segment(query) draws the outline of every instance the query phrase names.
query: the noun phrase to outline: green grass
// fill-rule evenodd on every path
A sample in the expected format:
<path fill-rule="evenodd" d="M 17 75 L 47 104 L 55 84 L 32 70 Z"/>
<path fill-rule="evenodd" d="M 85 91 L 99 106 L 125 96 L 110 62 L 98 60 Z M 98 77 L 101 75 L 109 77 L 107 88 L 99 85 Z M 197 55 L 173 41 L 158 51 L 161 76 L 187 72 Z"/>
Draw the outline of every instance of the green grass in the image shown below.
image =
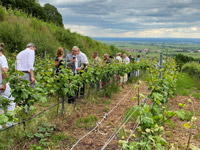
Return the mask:
<path fill-rule="evenodd" d="M 110 109 L 108 107 L 104 107 L 104 112 L 109 112 Z"/>
<path fill-rule="evenodd" d="M 77 127 L 82 128 L 88 129 L 96 124 L 97 118 L 97 117 L 93 115 L 89 115 L 88 117 L 84 118 L 79 118 L 76 123 L 75 126 L 75 128 L 79 128 Z"/>
<path fill-rule="evenodd" d="M 190 94 L 192 94 L 193 88 L 193 87 L 197 87 L 197 84 L 195 82 L 188 74 L 184 73 L 179 73 L 177 82 L 176 93 L 175 91 L 176 95 L 180 95 L 187 96 Z"/>
<path fill-rule="evenodd" d="M 59 132 L 61 133 L 57 133 L 53 135 L 52 135 L 50 139 L 53 141 L 51 142 L 58 143 L 59 143 L 64 140 L 70 140 L 71 139 L 71 135 L 70 134 L 68 135 L 64 135 L 66 134 Z"/>
<path fill-rule="evenodd" d="M 104 104 L 109 105 L 111 102 L 110 98 L 109 100 L 108 98 L 107 100 L 103 102 Z"/>
<path fill-rule="evenodd" d="M 200 100 L 200 93 L 195 93 L 194 92 L 193 97 Z"/>
<path fill-rule="evenodd" d="M 198 134 L 195 134 L 195 139 L 198 140 L 200 139 L 200 133 L 196 133 Z"/>

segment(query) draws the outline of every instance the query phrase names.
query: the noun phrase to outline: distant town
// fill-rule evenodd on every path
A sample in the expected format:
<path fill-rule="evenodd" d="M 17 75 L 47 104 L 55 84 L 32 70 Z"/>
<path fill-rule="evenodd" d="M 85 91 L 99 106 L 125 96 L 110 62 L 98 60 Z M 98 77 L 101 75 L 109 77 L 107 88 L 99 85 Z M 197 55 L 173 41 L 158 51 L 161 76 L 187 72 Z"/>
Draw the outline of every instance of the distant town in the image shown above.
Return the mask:
<path fill-rule="evenodd" d="M 157 53 L 161 52 L 161 50 L 157 50 L 146 48 L 148 49 L 123 49 L 124 51 L 131 52 L 148 53 L 151 52 L 157 52 Z M 192 50 L 179 49 L 175 49 L 172 51 L 176 52 L 180 52 L 195 53 L 200 53 L 200 49 Z"/>

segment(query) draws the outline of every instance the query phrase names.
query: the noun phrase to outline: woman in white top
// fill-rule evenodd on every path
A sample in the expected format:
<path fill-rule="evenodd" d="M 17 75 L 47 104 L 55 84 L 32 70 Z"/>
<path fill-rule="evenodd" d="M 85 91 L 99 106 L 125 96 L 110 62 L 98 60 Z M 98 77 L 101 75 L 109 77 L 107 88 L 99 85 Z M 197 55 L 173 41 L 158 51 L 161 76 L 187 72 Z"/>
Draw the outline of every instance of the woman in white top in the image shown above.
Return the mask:
<path fill-rule="evenodd" d="M 6 57 L 4 56 L 2 52 L 4 45 L 3 43 L 0 43 L 0 95 L 5 98 L 9 100 L 10 102 L 10 103 L 7 107 L 7 111 L 10 112 L 14 110 L 15 108 L 14 98 L 13 98 L 11 94 L 11 90 L 9 84 L 10 83 L 2 84 L 3 78 L 4 80 L 7 76 L 6 71 L 7 73 L 8 67 L 8 65 Z M 8 126 L 12 125 L 9 121 L 8 123 L 7 121 L 6 126 Z M 1 125 L 0 127 L 1 129 Z"/>

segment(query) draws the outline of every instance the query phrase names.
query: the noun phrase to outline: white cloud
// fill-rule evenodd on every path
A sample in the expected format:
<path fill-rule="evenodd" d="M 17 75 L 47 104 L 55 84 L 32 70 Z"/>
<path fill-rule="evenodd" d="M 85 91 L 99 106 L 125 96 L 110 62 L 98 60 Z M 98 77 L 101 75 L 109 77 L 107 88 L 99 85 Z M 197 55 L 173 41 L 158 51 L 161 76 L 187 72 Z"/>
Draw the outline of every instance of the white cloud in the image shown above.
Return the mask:
<path fill-rule="evenodd" d="M 166 1 L 160 0 L 106 0 L 39 0 L 41 4 L 48 3 L 56 6 L 63 17 L 65 28 L 69 28 L 73 32 L 77 32 L 84 35 L 88 36 L 97 37 L 172 37 L 199 38 L 200 28 L 200 23 L 199 19 L 200 13 L 200 0 L 168 0 Z"/>
<path fill-rule="evenodd" d="M 175 28 L 167 29 L 169 28 L 152 29 L 140 31 L 132 31 L 118 30 L 110 28 L 106 29 L 100 28 L 93 26 L 88 26 L 70 25 L 65 25 L 65 26 L 66 29 L 70 29 L 72 32 L 76 32 L 81 34 L 93 37 L 168 37 L 183 38 L 187 37 L 188 38 L 199 38 L 200 33 L 200 29 L 198 27 L 180 28 Z"/>

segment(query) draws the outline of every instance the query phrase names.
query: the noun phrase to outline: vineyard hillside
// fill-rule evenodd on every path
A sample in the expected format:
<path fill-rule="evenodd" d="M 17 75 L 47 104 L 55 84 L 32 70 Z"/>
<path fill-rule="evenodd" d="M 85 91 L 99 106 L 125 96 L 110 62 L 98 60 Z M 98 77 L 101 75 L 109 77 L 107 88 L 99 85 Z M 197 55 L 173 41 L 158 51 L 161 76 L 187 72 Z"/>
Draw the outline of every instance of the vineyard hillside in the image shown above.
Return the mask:
<path fill-rule="evenodd" d="M 4 7 L 0 6 L 0 42 L 3 42 L 5 45 L 6 53 L 12 53 L 16 51 L 20 51 L 24 49 L 27 43 L 32 42 L 37 45 L 38 49 L 36 53 L 42 56 L 44 55 L 45 51 L 51 56 L 55 56 L 57 48 L 60 46 L 67 49 L 71 50 L 74 45 L 76 45 L 89 57 L 91 57 L 92 52 L 97 51 L 101 56 L 105 53 L 114 55 L 117 50 L 113 45 L 109 46 L 100 42 L 98 42 L 87 36 L 83 36 L 77 33 L 73 33 L 68 29 L 54 25 L 53 23 L 48 23 L 26 14 L 24 12 L 17 10 L 7 9 Z"/>

